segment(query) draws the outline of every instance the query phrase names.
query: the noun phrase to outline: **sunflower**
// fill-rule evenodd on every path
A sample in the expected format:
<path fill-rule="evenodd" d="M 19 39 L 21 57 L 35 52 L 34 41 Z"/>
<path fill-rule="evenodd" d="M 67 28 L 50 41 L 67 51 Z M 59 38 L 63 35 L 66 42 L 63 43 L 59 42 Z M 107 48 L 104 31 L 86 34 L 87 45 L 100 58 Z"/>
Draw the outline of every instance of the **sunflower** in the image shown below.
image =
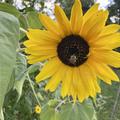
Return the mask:
<path fill-rule="evenodd" d="M 36 105 L 34 109 L 35 113 L 39 114 L 40 112 L 41 114 L 41 107 L 38 105 Z"/>
<path fill-rule="evenodd" d="M 116 24 L 106 25 L 106 23 L 109 13 L 107 10 L 99 10 L 99 4 L 94 4 L 83 16 L 82 6 L 80 0 L 75 0 L 72 8 L 70 21 L 66 16 L 63 10 L 60 6 L 56 5 L 54 10 L 56 18 L 56 20 L 52 20 L 51 18 L 44 14 L 40 13 L 39 16 L 41 22 L 46 29 L 45 30 L 33 29 L 29 29 L 27 33 L 29 40 L 25 41 L 24 45 L 26 46 L 26 53 L 29 54 L 28 59 L 28 63 L 32 64 L 46 60 L 45 64 L 40 72 L 36 77 L 36 82 L 38 83 L 48 78 L 50 78 L 44 90 L 48 90 L 52 92 L 56 90 L 59 85 L 61 86 L 61 95 L 64 99 L 65 96 L 72 96 L 74 101 L 78 100 L 81 102 L 89 97 L 95 97 L 97 93 L 101 93 L 101 89 L 98 83 L 97 79 L 101 79 L 106 83 L 111 84 L 111 81 L 119 81 L 119 79 L 112 69 L 112 67 L 116 67 L 116 68 L 120 67 L 120 53 L 116 52 L 114 49 L 120 46 L 120 34 L 119 32 L 120 26 Z"/>

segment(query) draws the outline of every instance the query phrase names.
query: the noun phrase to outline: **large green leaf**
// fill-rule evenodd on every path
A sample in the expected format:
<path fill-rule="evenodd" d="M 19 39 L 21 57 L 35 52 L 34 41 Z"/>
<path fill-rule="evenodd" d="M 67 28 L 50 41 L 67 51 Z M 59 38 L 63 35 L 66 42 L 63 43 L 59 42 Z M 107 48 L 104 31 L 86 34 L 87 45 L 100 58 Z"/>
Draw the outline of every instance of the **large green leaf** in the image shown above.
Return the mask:
<path fill-rule="evenodd" d="M 40 120 L 61 120 L 63 119 L 60 119 L 60 115 L 59 112 L 55 111 L 55 109 L 51 107 L 47 106 L 42 110 L 40 117 Z"/>
<path fill-rule="evenodd" d="M 15 17 L 19 17 L 20 16 L 20 12 L 13 6 L 6 3 L 0 3 L 0 11 L 6 12 L 11 14 L 15 16 Z"/>
<path fill-rule="evenodd" d="M 16 59 L 16 49 L 18 44 L 19 36 L 19 23 L 17 19 L 13 16 L 7 13 L 3 12 L 0 11 L 0 110 L 1 110 L 4 100 L 4 98 L 8 88 L 8 85 L 10 81 L 14 67 Z"/>
<path fill-rule="evenodd" d="M 27 20 L 21 12 L 18 11 L 20 10 L 18 10 L 13 6 L 9 4 L 5 3 L 0 3 L 0 11 L 1 11 L 12 14 L 13 15 L 18 18 L 20 23 L 20 27 L 26 30 L 27 30 L 28 26 L 27 24 Z M 25 37 L 25 33 L 21 31 L 20 32 L 20 40 L 21 40 Z"/>
<path fill-rule="evenodd" d="M 79 103 L 73 104 L 69 103 L 62 106 L 61 109 L 61 114 L 60 112 L 61 116 L 60 114 L 61 120 L 95 120 L 95 113 L 94 108 L 91 102 L 86 102 L 81 104 Z"/>
<path fill-rule="evenodd" d="M 25 30 L 29 29 L 28 28 L 28 24 L 27 20 L 25 16 L 21 14 L 19 17 L 20 27 Z M 26 36 L 25 32 L 21 31 L 20 32 L 20 40 L 21 40 Z"/>
<path fill-rule="evenodd" d="M 14 90 L 15 88 L 18 93 L 18 100 L 17 101 L 20 99 L 22 92 L 23 85 L 26 78 L 27 71 L 26 73 L 27 67 L 27 62 L 24 55 L 20 53 L 18 53 L 17 56 L 16 66 L 15 73 L 15 79 Z"/>
<path fill-rule="evenodd" d="M 11 78 L 8 85 L 7 92 L 8 92 L 13 88 L 15 81 L 15 68 L 12 73 Z"/>
<path fill-rule="evenodd" d="M 28 12 L 26 15 L 26 16 L 28 23 L 29 28 L 39 28 L 39 30 L 42 26 L 39 19 L 38 13 L 34 11 L 30 11 L 32 12 Z"/>
<path fill-rule="evenodd" d="M 51 106 L 47 106 L 43 108 L 41 113 L 40 116 L 40 120 L 97 120 L 96 115 L 92 102 L 89 100 L 85 102 L 80 104 L 81 103 L 66 103 L 62 105 L 60 104 L 62 103 L 58 104 L 59 105 L 55 107 L 50 105 Z M 62 106 L 59 106 L 60 105 Z"/>

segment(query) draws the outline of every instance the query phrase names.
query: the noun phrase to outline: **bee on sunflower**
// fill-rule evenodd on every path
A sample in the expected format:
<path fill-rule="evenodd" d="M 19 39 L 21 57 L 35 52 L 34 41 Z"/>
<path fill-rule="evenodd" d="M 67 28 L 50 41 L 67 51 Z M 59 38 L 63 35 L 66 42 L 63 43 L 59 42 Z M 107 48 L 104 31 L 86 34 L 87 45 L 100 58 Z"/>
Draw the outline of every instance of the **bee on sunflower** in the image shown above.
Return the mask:
<path fill-rule="evenodd" d="M 75 0 L 72 8 L 70 21 L 66 16 L 63 10 L 59 5 L 55 5 L 55 12 L 56 20 L 52 20 L 51 18 L 44 14 L 40 13 L 39 18 L 42 23 L 46 29 L 44 30 L 34 29 L 30 29 L 27 33 L 29 40 L 25 41 L 24 46 L 25 44 L 26 48 L 25 52 L 29 54 L 28 58 L 28 62 L 31 64 L 42 61 L 47 60 L 44 66 L 40 72 L 36 77 L 36 82 L 38 83 L 48 78 L 50 78 L 44 90 L 50 90 L 51 92 L 55 91 L 59 84 L 61 86 L 61 96 L 63 97 L 67 96 L 71 96 L 75 102 L 77 98 L 81 102 L 89 97 L 95 97 L 97 93 L 101 93 L 101 89 L 97 81 L 98 78 L 102 80 L 106 83 L 111 84 L 111 81 L 119 81 L 118 77 L 110 67 L 120 68 L 120 53 L 113 50 L 120 46 L 120 32 L 119 34 L 120 25 L 115 24 L 107 25 L 106 24 L 107 19 L 109 14 L 108 10 L 99 10 L 99 4 L 94 4 L 83 16 L 82 6 L 80 0 Z"/>

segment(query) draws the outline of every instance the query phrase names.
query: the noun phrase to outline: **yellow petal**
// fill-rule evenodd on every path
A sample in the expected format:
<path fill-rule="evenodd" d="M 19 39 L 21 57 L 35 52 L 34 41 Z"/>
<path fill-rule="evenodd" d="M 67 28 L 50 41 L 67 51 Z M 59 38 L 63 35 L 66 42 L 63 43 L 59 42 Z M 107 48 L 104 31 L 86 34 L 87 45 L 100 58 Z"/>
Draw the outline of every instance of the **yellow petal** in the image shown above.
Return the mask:
<path fill-rule="evenodd" d="M 100 76 L 104 82 L 108 83 L 108 80 L 119 81 L 119 80 L 118 76 L 114 73 L 112 69 L 105 64 L 103 63 L 98 62 L 100 63 L 96 62 L 95 63 L 95 59 L 92 63 L 92 61 L 90 62 L 98 76 Z M 109 83 L 110 83 L 110 82 L 109 81 Z"/>
<path fill-rule="evenodd" d="M 27 57 L 28 59 L 28 63 L 31 64 L 35 64 L 35 63 L 43 61 L 53 57 L 57 57 L 55 55 L 51 55 L 41 56 L 35 56 L 31 55 Z"/>
<path fill-rule="evenodd" d="M 103 30 L 102 31 L 99 36 L 103 36 L 107 35 L 112 34 L 120 30 L 120 25 L 116 24 L 111 24 L 106 26 L 105 26 Z"/>
<path fill-rule="evenodd" d="M 27 40 L 23 43 L 25 46 L 29 48 L 32 47 L 45 46 L 54 46 L 52 45 L 56 46 L 58 44 L 53 42 L 42 40 L 42 39 L 38 41 L 35 41 L 30 39 L 28 40 Z"/>
<path fill-rule="evenodd" d="M 102 73 L 102 71 L 99 72 L 99 70 L 96 70 L 95 66 L 93 66 L 93 62 L 95 62 L 95 59 L 92 59 L 92 60 L 88 60 L 89 62 L 86 63 L 91 67 L 91 70 L 93 70 L 97 74 L 97 76 L 100 80 L 103 80 L 106 83 L 108 84 L 111 85 L 112 83 L 111 83 L 111 79 L 110 79 L 104 75 L 104 73 Z M 101 90 L 97 82 L 97 84 L 94 82 L 96 84 L 96 91 L 98 89 L 98 92 L 101 93 Z M 101 70 L 101 69 L 100 70 Z M 101 72 L 101 73 L 100 72 Z"/>
<path fill-rule="evenodd" d="M 51 19 L 51 18 L 44 14 L 40 13 L 39 16 L 40 20 L 45 27 L 46 29 L 50 31 L 56 35 L 61 36 L 62 38 L 62 34 L 63 34 L 61 30 L 57 24 L 56 23 L 56 22 Z"/>
<path fill-rule="evenodd" d="M 58 58 L 54 58 L 52 59 L 45 64 L 45 65 L 37 76 L 36 78 L 36 82 L 39 82 L 52 76 L 58 69 L 61 64 L 61 63 Z"/>
<path fill-rule="evenodd" d="M 106 77 L 105 77 L 97 71 L 96 70 L 93 66 L 91 67 L 97 75 L 97 77 L 101 80 L 102 80 L 106 83 L 110 85 L 112 84 L 111 79 L 109 79 Z M 96 89 L 98 89 L 98 92 L 101 93 L 101 89 L 100 88 L 98 84 L 97 86 L 98 82 L 97 84 L 94 82 L 96 85 Z M 91 65 L 91 64 L 90 63 L 90 65 Z"/>
<path fill-rule="evenodd" d="M 89 89 L 90 91 L 88 83 L 86 83 L 86 82 L 85 78 L 86 80 L 83 70 L 82 72 L 82 68 L 83 68 L 84 71 L 84 67 L 82 67 L 80 67 L 79 71 L 80 69 L 80 74 L 79 72 L 80 76 L 81 80 L 80 78 L 81 82 L 82 86 L 83 85 L 85 92 L 85 94 L 89 96 L 90 95 L 89 91 L 90 93 Z M 85 98 L 85 95 L 84 96 Z"/>
<path fill-rule="evenodd" d="M 50 90 L 51 92 L 55 91 L 55 90 L 58 86 L 61 80 L 63 79 L 64 75 L 65 73 L 66 75 L 66 70 L 67 70 L 65 66 L 66 65 L 61 64 L 61 65 L 58 70 L 55 74 L 56 75 L 53 75 L 49 82 L 47 84 L 45 88 L 45 90 Z M 56 67 L 58 68 L 57 65 Z"/>
<path fill-rule="evenodd" d="M 93 58 L 100 61 L 111 66 L 119 68 L 120 66 L 120 53 L 110 50 L 97 50 L 93 51 L 93 52 L 91 56 L 95 57 Z"/>
<path fill-rule="evenodd" d="M 52 49 L 40 50 L 33 50 L 26 48 L 25 51 L 27 54 L 36 55 L 57 55 L 57 53 L 56 49 Z"/>
<path fill-rule="evenodd" d="M 24 45 L 24 46 L 28 47 L 37 45 L 37 43 L 31 40 L 27 40 L 23 43 Z"/>
<path fill-rule="evenodd" d="M 96 93 L 99 92 L 97 93 L 101 93 L 101 89 L 98 83 L 98 81 L 96 77 L 97 77 L 96 73 L 91 65 L 91 63 L 90 65 L 88 61 L 86 64 L 88 65 L 89 69 L 90 70 L 93 77 L 94 78 L 93 81 L 94 86 Z"/>
<path fill-rule="evenodd" d="M 112 49 L 116 48 L 120 46 L 120 33 L 115 33 L 113 34 L 100 37 L 98 40 L 91 41 L 91 43 L 90 44 L 94 47 L 98 47 L 96 48 L 101 47 Z"/>
<path fill-rule="evenodd" d="M 83 38 L 87 40 L 91 40 L 92 38 L 96 38 L 103 28 L 107 19 L 108 15 L 108 11 L 102 11 L 102 10 L 97 12 L 92 16 L 91 17 L 87 22 L 86 20 L 86 23 L 84 25 L 80 34 Z"/>
<path fill-rule="evenodd" d="M 99 79 L 104 81 L 106 83 L 110 85 L 112 85 L 112 81 L 109 79 L 105 78 L 102 76 L 98 75 L 98 77 Z"/>
<path fill-rule="evenodd" d="M 81 76 L 83 80 L 84 84 L 86 87 L 86 91 L 88 91 L 88 92 L 91 97 L 95 97 L 96 96 L 96 92 L 97 92 L 94 85 L 94 81 L 98 78 L 96 78 L 96 74 L 93 73 L 87 64 L 83 64 L 85 65 L 80 66 L 81 72 Z"/>
<path fill-rule="evenodd" d="M 55 5 L 55 15 L 59 24 L 59 25 L 65 34 L 66 35 L 70 35 L 71 34 L 71 30 L 70 23 L 67 17 L 61 7 L 57 5 Z M 56 30 L 56 29 L 55 28 L 55 30 Z"/>
<path fill-rule="evenodd" d="M 89 19 L 90 19 L 92 15 L 94 15 L 97 11 L 98 13 L 98 10 L 99 4 L 95 4 L 85 13 L 84 18 L 84 22 L 85 22 Z"/>
<path fill-rule="evenodd" d="M 92 40 L 98 36 L 101 32 L 105 25 L 109 14 L 109 13 L 107 10 L 103 12 L 102 11 L 100 15 L 96 17 L 96 19 L 93 24 L 93 25 L 88 32 L 87 35 L 86 39 L 91 40 Z"/>
<path fill-rule="evenodd" d="M 82 10 L 82 6 L 80 0 L 75 0 L 75 2 L 72 8 L 70 21 L 71 23 L 71 27 L 73 34 L 77 34 L 81 31 L 80 30 L 82 23 L 82 17 L 83 15 Z"/>
<path fill-rule="evenodd" d="M 62 97 L 65 97 L 68 93 L 70 86 L 70 85 L 72 78 L 72 72 L 71 68 L 68 68 L 64 77 L 62 81 L 62 85 L 61 94 Z"/>
<path fill-rule="evenodd" d="M 57 45 L 52 44 L 50 45 L 46 45 L 48 44 L 44 45 L 40 45 L 32 46 L 26 48 L 27 50 L 36 51 L 49 50 L 56 50 L 57 49 Z"/>
<path fill-rule="evenodd" d="M 74 96 L 75 101 L 76 99 L 77 97 L 81 103 L 84 99 L 88 98 L 89 94 L 86 90 L 84 84 L 83 79 L 82 81 L 81 73 L 79 68 L 74 68 L 73 73 L 73 78 L 72 82 L 73 86 L 72 84 L 74 90 L 76 94 L 76 96 Z"/>
<path fill-rule="evenodd" d="M 80 87 L 79 84 L 80 86 L 78 76 L 79 76 L 79 72 L 78 71 L 77 72 L 78 68 L 73 68 L 72 72 L 73 70 L 73 76 L 71 80 L 71 85 L 72 89 L 71 90 L 71 94 L 73 98 L 74 103 L 75 102 L 77 98 L 78 94 L 81 94 L 79 92 L 81 92 L 83 90 L 80 91 Z M 81 87 L 81 89 L 82 89 L 82 88 Z"/>
<path fill-rule="evenodd" d="M 28 32 L 26 33 L 28 38 L 34 41 L 41 41 L 42 40 L 50 42 L 54 42 L 55 43 L 60 41 L 62 39 L 60 37 L 56 35 L 49 31 L 36 29 L 28 29 Z"/>

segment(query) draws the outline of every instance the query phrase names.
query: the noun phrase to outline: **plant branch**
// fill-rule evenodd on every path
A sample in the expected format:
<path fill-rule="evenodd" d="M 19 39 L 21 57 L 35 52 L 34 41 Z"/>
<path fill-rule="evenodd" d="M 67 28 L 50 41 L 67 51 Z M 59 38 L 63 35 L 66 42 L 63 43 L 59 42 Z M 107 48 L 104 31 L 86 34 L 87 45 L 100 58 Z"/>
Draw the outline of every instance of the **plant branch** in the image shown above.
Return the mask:
<path fill-rule="evenodd" d="M 120 84 L 118 89 L 116 98 L 112 111 L 110 118 L 110 120 L 113 120 L 114 119 L 114 115 L 116 111 L 117 106 L 120 94 Z"/>
<path fill-rule="evenodd" d="M 36 99 L 37 103 L 38 101 L 39 106 L 41 106 L 40 102 L 38 98 L 33 85 L 31 80 L 29 76 L 29 74 L 27 74 L 27 77 L 31 87 L 34 95 Z"/>

